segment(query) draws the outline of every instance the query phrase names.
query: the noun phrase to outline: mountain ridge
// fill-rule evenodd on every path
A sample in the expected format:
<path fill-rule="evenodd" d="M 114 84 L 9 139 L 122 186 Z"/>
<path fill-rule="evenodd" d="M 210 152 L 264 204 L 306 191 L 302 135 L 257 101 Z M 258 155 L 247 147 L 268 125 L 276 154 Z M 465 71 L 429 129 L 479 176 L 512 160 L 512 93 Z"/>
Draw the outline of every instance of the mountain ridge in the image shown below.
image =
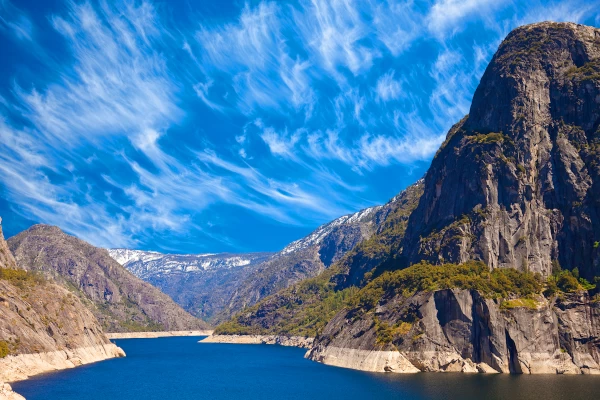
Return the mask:
<path fill-rule="evenodd" d="M 119 332 L 147 330 L 169 330 L 206 329 L 208 324 L 191 316 L 173 302 L 169 297 L 147 283 L 136 277 L 111 258 L 106 250 L 95 247 L 73 236 L 68 235 L 57 227 L 39 224 L 10 238 L 8 244 L 20 268 L 39 273 L 71 290 L 89 307 L 107 331 Z"/>

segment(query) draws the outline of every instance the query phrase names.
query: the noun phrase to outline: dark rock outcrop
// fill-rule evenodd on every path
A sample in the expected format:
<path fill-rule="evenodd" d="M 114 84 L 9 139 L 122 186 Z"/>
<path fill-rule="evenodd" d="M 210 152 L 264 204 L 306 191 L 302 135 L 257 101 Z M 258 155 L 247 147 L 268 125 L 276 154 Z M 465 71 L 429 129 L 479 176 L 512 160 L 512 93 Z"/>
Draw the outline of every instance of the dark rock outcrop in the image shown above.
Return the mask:
<path fill-rule="evenodd" d="M 410 219 L 402 247 L 404 251 L 401 267 L 424 260 L 435 263 L 462 262 L 472 259 L 482 260 L 492 268 L 509 267 L 549 274 L 553 260 L 568 269 L 579 268 L 580 273 L 588 279 L 600 274 L 600 171 L 600 29 L 569 23 L 538 23 L 516 29 L 503 41 L 484 74 L 474 96 L 470 114 L 452 128 L 426 174 L 424 195 Z"/>
<path fill-rule="evenodd" d="M 111 258 L 105 249 L 97 248 L 75 237 L 66 234 L 56 227 L 44 225 L 37 225 L 9 239 L 8 243 L 20 267 L 30 271 L 40 272 L 49 279 L 73 291 L 98 319 L 106 331 L 113 332 L 166 330 L 173 331 L 207 329 L 208 324 L 190 315 L 158 289 L 136 277 Z"/>
<path fill-rule="evenodd" d="M 600 374 L 600 302 L 585 295 L 570 295 L 555 303 L 542 297 L 528 302 L 529 306 L 503 307 L 502 302 L 484 298 L 476 291 L 450 289 L 426 293 L 422 292 L 407 298 L 398 295 L 382 300 L 375 311 L 357 316 L 357 310 L 346 310 L 336 315 L 315 342 L 309 356 L 313 360 L 335 365 L 378 372 L 407 372 L 424 371 L 510 373 Z M 378 327 L 383 324 L 396 327 L 393 340 L 382 342 L 378 339 Z"/>

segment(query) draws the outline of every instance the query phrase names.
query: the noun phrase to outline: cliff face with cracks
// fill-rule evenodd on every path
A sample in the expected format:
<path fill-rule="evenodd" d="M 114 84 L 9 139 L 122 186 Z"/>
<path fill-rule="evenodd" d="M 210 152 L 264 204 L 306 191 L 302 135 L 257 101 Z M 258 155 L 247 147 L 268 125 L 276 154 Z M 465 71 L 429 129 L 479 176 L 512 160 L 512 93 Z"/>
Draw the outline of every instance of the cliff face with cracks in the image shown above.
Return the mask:
<path fill-rule="evenodd" d="M 548 301 L 541 297 L 533 302 L 534 307 L 505 308 L 498 300 L 485 299 L 476 291 L 449 289 L 426 293 L 419 293 L 406 299 L 400 295 L 381 302 L 373 313 L 356 316 L 356 310 L 347 310 L 337 314 L 317 339 L 307 357 L 322 363 L 368 371 L 408 373 L 424 371 L 502 373 L 517 373 L 600 374 L 600 302 L 585 295 L 571 295 L 561 300 Z M 393 340 L 383 343 L 379 331 L 382 324 L 395 326 Z"/>
<path fill-rule="evenodd" d="M 567 269 L 578 267 L 582 275 L 588 279 L 600 273 L 600 137 L 600 29 L 569 23 L 540 23 L 517 28 L 503 41 L 484 74 L 474 96 L 470 114 L 453 127 L 425 177 L 425 190 L 418 207 L 411 216 L 403 243 L 403 266 L 424 260 L 435 263 L 481 260 L 493 268 L 509 267 L 549 274 L 554 259 Z"/>
<path fill-rule="evenodd" d="M 18 269 L 14 259 L 5 242 L 0 227 L 0 398 L 21 398 L 11 392 L 9 386 L 1 383 L 25 379 L 30 376 L 40 373 L 73 367 L 110 358 L 125 356 L 124 352 L 106 338 L 99 323 L 93 315 L 75 296 L 65 289 L 36 275 Z"/>

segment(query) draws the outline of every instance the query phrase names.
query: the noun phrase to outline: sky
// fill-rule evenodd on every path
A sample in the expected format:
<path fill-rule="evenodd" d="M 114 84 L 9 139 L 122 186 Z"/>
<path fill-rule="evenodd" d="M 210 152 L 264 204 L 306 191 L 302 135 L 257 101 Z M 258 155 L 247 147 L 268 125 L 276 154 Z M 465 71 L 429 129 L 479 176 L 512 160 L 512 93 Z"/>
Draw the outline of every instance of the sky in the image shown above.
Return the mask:
<path fill-rule="evenodd" d="M 472 96 L 488 63 L 504 37 L 517 26 L 545 20 L 577 22 L 600 27 L 600 0 L 567 1 L 453 0 L 411 1 L 336 0 L 262 1 L 190 0 L 98 1 L 0 0 L 0 216 L 6 237 L 37 223 L 53 224 L 99 247 L 122 247 L 178 253 L 276 251 L 336 217 L 385 202 L 422 176 L 449 128 L 468 113 Z"/>

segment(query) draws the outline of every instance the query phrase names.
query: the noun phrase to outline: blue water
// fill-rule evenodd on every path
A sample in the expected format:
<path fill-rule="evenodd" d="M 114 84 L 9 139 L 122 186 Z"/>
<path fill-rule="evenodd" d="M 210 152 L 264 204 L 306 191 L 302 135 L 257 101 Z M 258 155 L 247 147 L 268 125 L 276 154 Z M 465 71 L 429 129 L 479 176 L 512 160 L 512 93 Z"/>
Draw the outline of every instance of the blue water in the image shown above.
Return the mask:
<path fill-rule="evenodd" d="M 263 345 L 198 344 L 194 337 L 118 340 L 115 342 L 127 352 L 127 358 L 110 360 L 73 369 L 42 375 L 12 386 L 29 400 L 133 400 L 262 399 L 359 400 L 382 399 L 538 399 L 542 400 L 575 399 L 596 399 L 600 393 L 600 376 L 539 376 L 477 375 L 430 373 L 407 375 L 368 373 L 332 367 L 305 360 L 303 349 Z"/>

